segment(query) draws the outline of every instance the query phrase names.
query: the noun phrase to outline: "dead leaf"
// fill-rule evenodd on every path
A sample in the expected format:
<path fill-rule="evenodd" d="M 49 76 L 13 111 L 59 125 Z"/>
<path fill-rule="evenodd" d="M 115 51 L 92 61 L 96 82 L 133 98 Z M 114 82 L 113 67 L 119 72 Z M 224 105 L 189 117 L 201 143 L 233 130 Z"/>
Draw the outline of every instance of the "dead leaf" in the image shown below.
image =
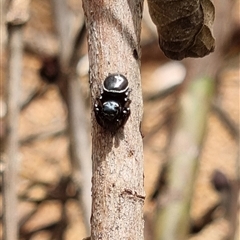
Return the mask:
<path fill-rule="evenodd" d="M 203 57 L 213 51 L 215 41 L 212 34 L 212 27 L 214 19 L 214 6 L 210 0 L 187 0 L 183 1 L 169 0 L 148 0 L 149 10 L 151 17 L 157 28 L 159 36 L 159 43 L 160 47 L 166 56 L 172 59 L 179 60 L 188 57 Z"/>

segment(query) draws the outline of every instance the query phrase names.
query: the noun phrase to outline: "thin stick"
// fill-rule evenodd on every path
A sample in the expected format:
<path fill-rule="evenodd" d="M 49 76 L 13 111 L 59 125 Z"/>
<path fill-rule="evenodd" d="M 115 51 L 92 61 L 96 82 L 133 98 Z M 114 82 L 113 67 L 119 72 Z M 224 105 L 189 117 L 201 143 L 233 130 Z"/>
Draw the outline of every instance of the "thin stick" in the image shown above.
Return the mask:
<path fill-rule="evenodd" d="M 18 240 L 17 203 L 17 190 L 16 188 L 17 184 L 18 162 L 18 125 L 19 111 L 20 109 L 19 104 L 20 86 L 22 71 L 23 40 L 22 33 L 23 24 L 27 21 L 29 16 L 28 12 L 29 6 L 29 0 L 15 0 L 11 2 L 10 9 L 7 15 L 9 39 L 8 40 L 8 51 L 9 55 L 8 70 L 7 93 L 7 99 L 6 99 L 8 110 L 6 119 L 7 133 L 5 144 L 6 144 L 6 153 L 7 159 L 6 166 L 3 177 L 4 185 L 4 193 L 3 197 L 4 207 L 4 240 Z"/>
<path fill-rule="evenodd" d="M 226 128 L 229 132 L 234 138 L 234 139 L 238 141 L 239 139 L 239 130 L 238 128 L 231 118 L 228 116 L 227 112 L 222 109 L 217 102 L 213 102 L 212 107 L 212 108 L 214 112 Z"/>
<path fill-rule="evenodd" d="M 18 131 L 19 103 L 20 83 L 21 79 L 22 67 L 22 27 L 18 26 L 10 26 L 9 29 L 9 63 L 8 72 L 9 72 L 7 92 L 7 104 L 8 108 L 7 117 L 7 125 L 8 133 L 6 139 L 6 150 L 7 160 L 6 167 L 4 173 L 4 221 L 5 225 L 4 230 L 6 240 L 16 240 L 18 231 L 17 224 L 17 199 L 16 192 L 18 165 Z"/>
<path fill-rule="evenodd" d="M 77 50 L 81 45 L 85 35 L 85 27 L 83 19 L 80 21 L 81 16 L 79 13 L 79 22 L 74 24 L 80 25 L 79 31 L 74 34 L 72 33 L 73 29 L 73 25 L 71 12 L 68 9 L 64 0 L 55 0 L 53 3 L 55 13 L 56 25 L 59 33 L 61 45 L 60 54 L 61 72 L 59 88 L 63 98 L 67 105 L 68 109 L 69 134 L 70 138 L 70 154 L 73 170 L 74 179 L 81 190 L 79 197 L 83 213 L 86 230 L 89 234 L 90 230 L 91 202 L 91 174 L 90 147 L 90 141 L 88 133 L 89 132 L 86 115 L 86 111 L 81 93 L 81 89 L 76 74 L 76 67 L 78 60 L 80 57 Z"/>

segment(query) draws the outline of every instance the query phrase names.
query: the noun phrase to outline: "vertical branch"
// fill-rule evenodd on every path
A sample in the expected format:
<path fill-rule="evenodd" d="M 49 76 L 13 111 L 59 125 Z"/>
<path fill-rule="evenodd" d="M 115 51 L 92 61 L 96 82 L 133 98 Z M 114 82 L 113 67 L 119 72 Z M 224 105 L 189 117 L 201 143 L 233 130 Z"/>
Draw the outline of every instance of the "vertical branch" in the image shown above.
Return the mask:
<path fill-rule="evenodd" d="M 88 233 L 90 230 L 91 200 L 91 170 L 90 151 L 87 119 L 86 116 L 86 111 L 80 86 L 76 74 L 76 66 L 80 57 L 77 50 L 81 45 L 86 32 L 83 18 L 79 12 L 78 21 L 74 21 L 72 14 L 68 9 L 66 4 L 66 0 L 53 0 L 53 6 L 55 13 L 56 26 L 60 39 L 60 45 L 59 56 L 61 67 L 61 73 L 58 85 L 64 101 L 66 102 L 68 110 L 68 121 L 69 125 L 68 127 L 70 139 L 70 156 L 72 164 L 74 179 L 81 190 L 79 196 L 80 201 L 83 213 L 86 230 Z M 73 31 L 77 28 L 78 32 Z"/>
<path fill-rule="evenodd" d="M 83 98 L 79 84 L 75 76 L 71 76 L 68 83 L 68 100 L 69 122 L 69 128 L 71 144 L 70 149 L 73 161 L 74 174 L 74 178 L 80 187 L 80 193 L 79 199 L 81 200 L 82 208 L 86 230 L 89 234 L 90 230 L 91 204 L 91 178 L 92 174 L 91 169 L 90 147 L 89 130 L 89 125 L 87 122 L 86 114 L 86 110 L 84 104 Z"/>
<path fill-rule="evenodd" d="M 19 101 L 20 85 L 22 66 L 22 46 L 21 42 L 22 38 L 22 32 L 21 27 L 17 26 L 13 27 L 9 27 L 9 74 L 7 90 L 7 102 L 8 110 L 6 119 L 7 123 L 7 135 L 5 143 L 6 145 L 6 152 L 7 160 L 6 167 L 4 173 L 4 221 L 5 225 L 4 229 L 5 239 L 8 240 L 17 240 L 17 210 L 17 190 L 16 186 L 17 184 L 18 162 L 18 125 L 19 107 L 18 105 Z"/>
<path fill-rule="evenodd" d="M 60 50 L 59 48 L 61 65 L 64 66 L 68 65 L 68 62 L 70 58 L 71 50 L 72 39 L 70 39 L 71 32 L 72 28 L 70 26 L 70 22 L 71 12 L 67 10 L 69 9 L 67 7 L 66 0 L 53 0 L 53 8 L 54 12 L 55 22 L 59 37 L 60 41 Z"/>
<path fill-rule="evenodd" d="M 92 107 L 96 98 L 100 93 L 99 88 L 101 88 L 104 80 L 109 74 L 118 73 L 122 74 L 127 77 L 131 91 L 130 97 L 132 101 L 130 106 L 131 110 L 131 114 L 125 126 L 115 134 L 101 128 L 96 122 L 94 114 L 92 112 L 92 157 L 93 167 L 92 192 L 91 240 L 102 239 L 106 240 L 119 239 L 143 239 L 143 218 L 142 209 L 144 201 L 143 178 L 143 155 L 142 138 L 139 130 L 142 113 L 142 101 L 140 75 L 140 46 L 139 46 L 143 0 L 122 0 L 124 1 L 96 0 L 90 1 L 84 0 L 83 3 L 86 19 L 86 25 L 88 33 L 88 40 L 90 67 L 90 84 L 92 96 Z"/>
<path fill-rule="evenodd" d="M 8 38 L 8 52 L 9 56 L 8 65 L 8 74 L 6 94 L 7 110 L 6 122 L 7 130 L 7 135 L 5 141 L 7 161 L 3 179 L 4 183 L 4 193 L 3 197 L 4 207 L 4 239 L 9 240 L 17 240 L 18 238 L 17 206 L 17 188 L 18 160 L 18 130 L 19 108 L 20 82 L 21 82 L 22 70 L 23 41 L 22 32 L 23 25 L 28 19 L 28 7 L 29 1 L 16 0 L 11 2 L 10 9 L 7 15 L 9 40 Z"/>

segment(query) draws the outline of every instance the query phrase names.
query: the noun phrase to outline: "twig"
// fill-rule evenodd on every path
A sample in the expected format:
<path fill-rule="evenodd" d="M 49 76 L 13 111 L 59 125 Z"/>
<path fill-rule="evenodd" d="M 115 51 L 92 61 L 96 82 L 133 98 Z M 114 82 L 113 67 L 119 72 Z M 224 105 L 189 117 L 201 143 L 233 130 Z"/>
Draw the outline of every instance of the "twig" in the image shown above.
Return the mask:
<path fill-rule="evenodd" d="M 53 8 L 55 15 L 56 22 L 56 26 L 60 39 L 60 62 L 62 67 L 66 67 L 65 71 L 66 70 L 71 66 L 71 60 L 76 54 L 76 47 L 78 43 L 83 43 L 80 41 L 78 41 L 79 33 L 81 33 L 81 30 L 84 23 L 84 19 L 83 14 L 82 16 L 80 12 L 77 16 L 74 16 L 73 14 L 68 8 L 65 0 L 53 0 Z"/>
<path fill-rule="evenodd" d="M 89 125 L 86 120 L 86 110 L 83 102 L 83 98 L 79 84 L 76 78 L 72 77 L 71 78 L 68 85 L 69 89 L 68 107 L 69 111 L 69 126 L 71 145 L 70 144 L 71 152 L 71 157 L 72 161 L 74 178 L 77 184 L 81 190 L 79 197 L 81 201 L 82 205 L 82 209 L 84 214 L 84 218 L 87 231 L 90 231 L 91 204 L 91 177 L 92 169 L 90 157 L 90 151 L 91 147 L 89 137 Z"/>
<path fill-rule="evenodd" d="M 209 224 L 213 222 L 215 218 L 214 213 L 216 213 L 216 210 L 221 206 L 221 202 L 220 201 L 218 202 L 212 206 L 211 207 L 199 220 L 195 221 L 191 220 L 190 225 L 190 232 L 191 234 L 195 234 L 201 231 Z"/>
<path fill-rule="evenodd" d="M 146 137 L 144 132 L 144 134 L 143 143 L 147 145 L 150 139 L 158 133 L 161 129 L 165 127 L 169 128 L 172 126 L 172 122 L 174 113 L 176 110 L 176 98 L 172 98 L 174 99 L 170 99 L 168 103 L 164 108 L 159 111 L 163 117 L 156 125 L 152 126 L 149 132 L 147 132 Z"/>
<path fill-rule="evenodd" d="M 57 226 L 63 221 L 61 220 L 51 223 L 48 224 L 44 226 L 42 226 L 33 230 L 30 232 L 25 232 L 23 229 L 20 233 L 21 237 L 22 237 L 26 240 L 32 239 L 31 238 L 34 234 L 43 230 L 52 232 L 55 232 L 55 229 L 59 227 Z M 58 238 L 54 238 L 59 240 L 61 239 Z"/>
<path fill-rule="evenodd" d="M 21 236 L 25 236 L 30 235 L 35 232 L 43 230 L 48 228 L 54 224 L 55 228 L 51 231 L 52 233 L 52 238 L 55 239 L 62 239 L 63 235 L 63 231 L 64 231 L 68 221 L 66 213 L 66 207 L 65 203 L 70 199 L 77 199 L 77 191 L 76 190 L 71 192 L 67 191 L 71 185 L 74 185 L 70 176 L 68 177 L 69 176 L 66 177 L 62 177 L 56 186 L 52 187 L 50 185 L 36 182 L 31 184 L 30 188 L 35 186 L 36 185 L 42 185 L 47 187 L 47 192 L 46 196 L 42 199 L 38 200 L 28 198 L 27 196 L 27 192 L 21 195 L 20 199 L 28 202 L 35 203 L 35 209 L 26 216 L 20 220 L 20 230 Z M 28 232 L 24 231 L 24 224 L 26 224 L 34 215 L 39 209 L 41 205 L 41 203 L 43 203 L 47 201 L 51 201 L 52 200 L 57 200 L 61 202 L 61 209 L 62 213 L 61 220 L 56 223 L 52 223 L 49 225 L 36 229 L 32 232 Z"/>
<path fill-rule="evenodd" d="M 189 207 L 192 196 L 193 187 L 193 183 L 196 176 L 196 170 L 198 166 L 198 159 L 204 136 L 206 127 L 207 116 L 213 91 L 213 82 L 207 78 L 198 78 L 188 84 L 188 85 L 180 99 L 178 117 L 168 151 L 168 170 L 166 180 L 167 178 L 167 189 L 159 202 L 159 209 L 156 220 L 155 231 L 155 239 L 185 239 L 188 231 L 189 215 Z"/>
<path fill-rule="evenodd" d="M 212 107 L 213 110 L 217 116 L 227 129 L 234 138 L 238 141 L 239 139 L 239 130 L 235 123 L 231 120 L 227 113 L 215 102 L 213 102 Z"/>
<path fill-rule="evenodd" d="M 171 86 L 168 88 L 151 95 L 146 96 L 144 99 L 144 101 L 153 101 L 161 99 L 159 100 L 161 100 L 167 97 L 172 94 L 176 93 L 176 92 L 181 86 L 181 84 L 177 84 L 172 86 Z"/>
<path fill-rule="evenodd" d="M 50 57 L 56 56 L 59 50 L 59 43 L 57 38 L 56 35 L 51 32 L 41 32 L 36 29 L 32 27 L 28 26 L 28 30 L 24 34 L 24 47 L 25 51 L 39 56 Z"/>
<path fill-rule="evenodd" d="M 74 179 L 81 190 L 79 197 L 83 212 L 85 225 L 88 232 L 90 231 L 91 201 L 91 172 L 90 149 L 90 142 L 88 132 L 89 127 L 87 123 L 86 111 L 80 86 L 76 76 L 76 68 L 77 62 L 80 56 L 77 51 L 83 41 L 86 31 L 83 19 L 83 17 L 79 13 L 78 30 L 72 35 L 74 21 L 73 23 L 71 14 L 67 10 L 66 4 L 62 1 L 54 0 L 54 7 L 56 19 L 56 25 L 60 36 L 61 46 L 60 58 L 61 70 L 60 82 L 59 86 L 61 94 L 67 105 L 68 109 L 69 130 L 70 140 L 70 155 L 72 163 Z M 63 22 L 62 13 L 65 17 Z M 82 17 L 82 21 L 79 20 Z"/>
<path fill-rule="evenodd" d="M 36 207 L 35 205 L 35 209 L 34 209 L 29 213 L 19 220 L 18 225 L 19 223 L 19 228 L 20 234 L 21 236 L 21 230 L 22 228 L 26 223 L 28 221 L 37 213 L 38 209 L 38 204 L 39 206 L 41 202 L 37 202 Z"/>
<path fill-rule="evenodd" d="M 16 187 L 17 185 L 18 161 L 18 127 L 20 86 L 22 71 L 22 53 L 23 55 L 22 32 L 23 25 L 28 19 L 28 7 L 29 1 L 23 0 L 15 0 L 11 2 L 10 9 L 7 15 L 9 39 L 8 42 L 8 49 L 9 55 L 8 70 L 7 102 L 8 111 L 7 112 L 6 123 L 8 132 L 5 143 L 6 145 L 6 154 L 7 158 L 6 167 L 4 173 L 4 200 L 4 240 L 18 240 L 17 211 L 17 191 Z"/>
<path fill-rule="evenodd" d="M 33 134 L 22 139 L 20 139 L 19 144 L 21 145 L 25 145 L 35 141 L 43 140 L 49 138 L 55 138 L 66 134 L 67 132 L 67 130 L 65 129 L 58 129 L 60 130 L 56 130 L 49 132 L 45 132 L 41 133 Z"/>
<path fill-rule="evenodd" d="M 35 89 L 35 91 L 34 89 L 25 101 L 24 101 L 20 107 L 21 112 L 22 111 L 29 106 L 30 103 L 34 100 L 42 96 L 46 93 L 49 88 L 49 86 L 48 85 L 44 85 L 43 87 Z"/>

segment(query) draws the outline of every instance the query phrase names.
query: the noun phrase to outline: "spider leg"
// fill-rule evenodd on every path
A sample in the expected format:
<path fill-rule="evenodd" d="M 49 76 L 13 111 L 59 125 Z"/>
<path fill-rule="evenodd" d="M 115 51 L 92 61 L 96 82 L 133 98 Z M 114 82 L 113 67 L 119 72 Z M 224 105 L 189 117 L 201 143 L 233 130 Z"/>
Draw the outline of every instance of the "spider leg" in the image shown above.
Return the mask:
<path fill-rule="evenodd" d="M 121 116 L 122 121 L 121 122 L 121 126 L 123 126 L 127 121 L 129 117 L 131 112 L 129 106 L 129 105 L 131 101 L 127 101 L 127 105 L 128 103 L 127 107 L 125 103 L 125 106 L 122 111 Z"/>
<path fill-rule="evenodd" d="M 97 97 L 94 105 L 94 109 L 98 110 L 97 109 L 99 110 L 99 109 L 103 107 L 101 99 L 101 97 L 98 98 Z"/>

